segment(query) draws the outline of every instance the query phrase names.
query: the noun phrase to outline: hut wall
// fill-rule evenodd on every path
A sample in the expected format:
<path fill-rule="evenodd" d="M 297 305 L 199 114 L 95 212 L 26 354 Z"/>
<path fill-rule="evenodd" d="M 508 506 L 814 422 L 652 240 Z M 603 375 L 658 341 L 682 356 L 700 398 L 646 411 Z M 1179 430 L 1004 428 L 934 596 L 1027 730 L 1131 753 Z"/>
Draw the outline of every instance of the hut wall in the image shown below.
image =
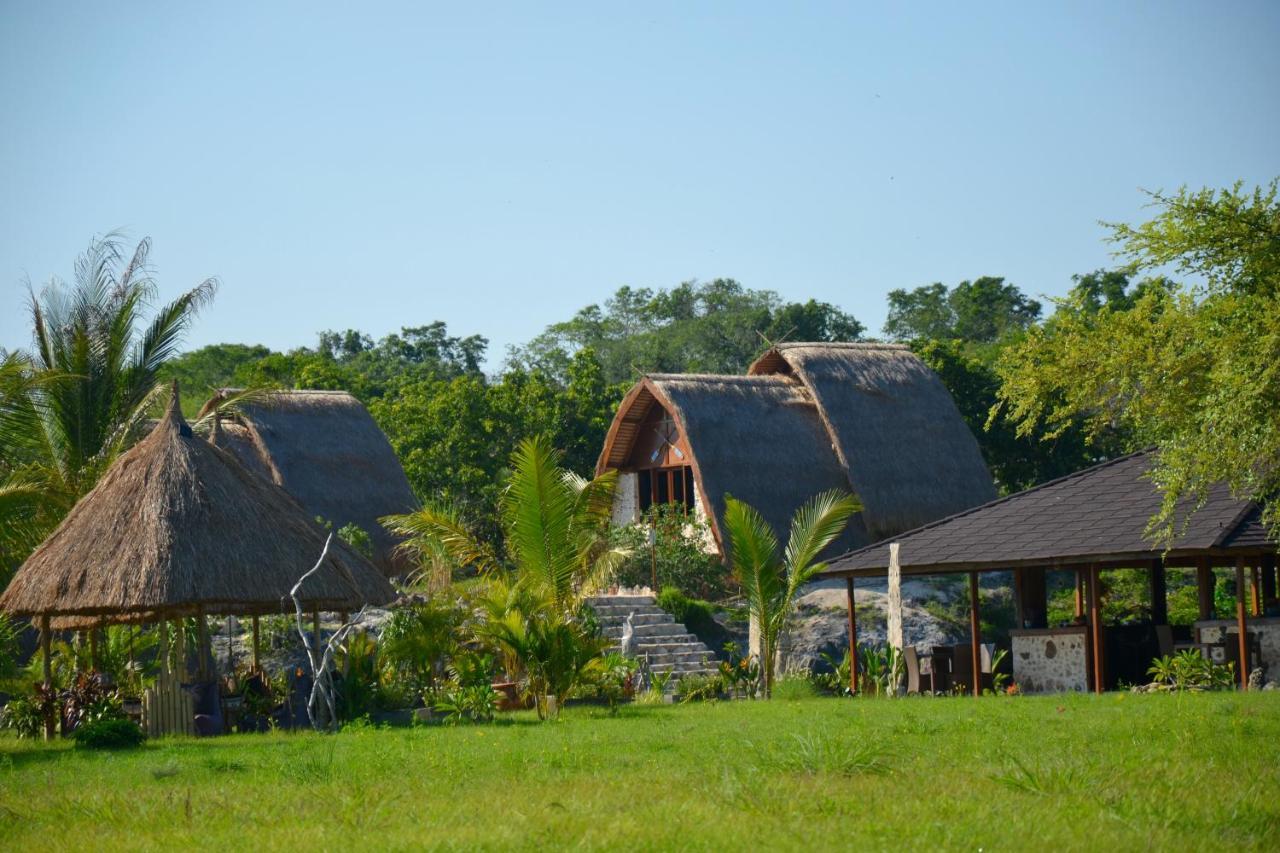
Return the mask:
<path fill-rule="evenodd" d="M 1016 630 L 1011 632 L 1013 680 L 1024 693 L 1048 693 L 1073 691 L 1084 692 L 1088 690 L 1087 673 L 1088 669 L 1086 628 L 1081 627 L 1032 630 Z"/>
<path fill-rule="evenodd" d="M 615 490 L 612 508 L 612 523 L 616 526 L 625 526 L 636 522 L 640 519 L 637 474 L 633 472 L 624 472 L 619 474 L 617 485 Z"/>

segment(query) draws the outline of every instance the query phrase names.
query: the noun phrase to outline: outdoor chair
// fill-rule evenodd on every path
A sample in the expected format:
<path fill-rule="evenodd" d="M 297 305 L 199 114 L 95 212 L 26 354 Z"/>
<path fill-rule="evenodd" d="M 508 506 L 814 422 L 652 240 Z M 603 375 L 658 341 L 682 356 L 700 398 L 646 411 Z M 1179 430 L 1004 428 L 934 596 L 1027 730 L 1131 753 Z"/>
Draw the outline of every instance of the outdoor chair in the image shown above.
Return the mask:
<path fill-rule="evenodd" d="M 972 670 L 972 644 L 958 644 L 953 647 L 951 686 L 963 685 L 967 693 L 973 689 L 974 681 Z M 979 686 L 981 690 L 991 689 L 994 685 L 990 672 L 984 671 L 977 674 L 980 679 Z M 980 658 L 980 666 L 985 670 L 989 669 L 991 656 L 987 655 L 984 659 Z"/>
<path fill-rule="evenodd" d="M 932 672 L 922 673 L 920 662 L 922 657 L 930 657 L 919 655 L 915 646 L 911 645 L 903 648 L 903 656 L 907 677 L 907 694 L 934 693 Z"/>

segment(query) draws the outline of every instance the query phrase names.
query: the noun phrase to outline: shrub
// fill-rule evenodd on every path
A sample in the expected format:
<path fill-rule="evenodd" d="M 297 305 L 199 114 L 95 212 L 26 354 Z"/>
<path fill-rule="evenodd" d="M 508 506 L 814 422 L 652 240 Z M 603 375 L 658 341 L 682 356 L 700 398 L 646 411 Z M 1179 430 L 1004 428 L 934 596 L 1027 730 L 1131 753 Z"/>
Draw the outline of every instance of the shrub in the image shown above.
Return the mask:
<path fill-rule="evenodd" d="M 650 586 L 652 582 L 653 561 L 656 556 L 658 587 L 672 586 L 707 599 L 718 599 L 724 596 L 732 583 L 728 570 L 716 554 L 707 550 L 706 543 L 711 535 L 707 523 L 698 520 L 680 507 L 660 505 L 649 508 L 643 522 L 612 530 L 611 537 L 614 545 L 627 549 L 630 553 L 615 572 L 615 581 L 625 586 Z M 648 536 L 651 527 L 657 530 L 656 542 L 651 553 Z"/>
<path fill-rule="evenodd" d="M 774 685 L 773 698 L 785 701 L 795 701 L 812 698 L 818 695 L 818 690 L 807 673 L 788 673 Z"/>
<path fill-rule="evenodd" d="M 22 696 L 12 698 L 5 706 L 0 720 L 5 728 L 14 731 L 18 738 L 23 739 L 27 738 L 34 739 L 40 737 L 44 729 L 45 713 L 36 697 Z"/>
<path fill-rule="evenodd" d="M 668 586 L 663 588 L 657 598 L 658 606 L 669 612 L 692 633 L 709 646 L 715 647 L 723 641 L 725 632 L 713 615 L 714 609 L 712 604 L 704 600 L 691 598 L 675 587 Z"/>
<path fill-rule="evenodd" d="M 677 688 L 681 702 L 716 700 L 724 690 L 724 681 L 719 675 L 698 674 L 685 676 L 679 682 Z"/>
<path fill-rule="evenodd" d="M 77 727 L 74 734 L 77 747 L 89 749 L 118 749 L 139 747 L 145 740 L 146 735 L 138 725 L 129 719 L 102 719 L 85 723 Z"/>
<path fill-rule="evenodd" d="M 613 651 L 593 662 L 595 687 L 598 695 L 608 703 L 611 714 L 616 714 L 618 703 L 635 695 L 635 674 L 638 667 L 638 662 Z"/>
<path fill-rule="evenodd" d="M 465 720 L 474 723 L 491 722 L 499 704 L 499 695 L 488 682 L 463 686 L 452 684 L 439 691 L 433 706 L 434 710 L 442 714 L 446 724 L 452 725 Z"/>
<path fill-rule="evenodd" d="M 1173 656 L 1164 656 L 1155 660 L 1148 671 L 1156 684 L 1168 689 L 1179 691 L 1184 690 L 1202 690 L 1229 689 L 1234 686 L 1234 665 L 1230 664 L 1223 666 L 1214 664 L 1196 650 L 1185 650 Z"/>

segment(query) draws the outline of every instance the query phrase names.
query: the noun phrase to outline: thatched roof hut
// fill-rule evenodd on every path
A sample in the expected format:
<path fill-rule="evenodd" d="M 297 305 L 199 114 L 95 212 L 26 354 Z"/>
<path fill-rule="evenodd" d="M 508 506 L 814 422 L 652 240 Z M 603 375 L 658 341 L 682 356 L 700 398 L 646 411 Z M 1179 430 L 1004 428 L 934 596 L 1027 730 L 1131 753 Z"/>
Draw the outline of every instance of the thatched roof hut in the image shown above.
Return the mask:
<path fill-rule="evenodd" d="M 102 622 L 146 621 L 199 614 L 266 614 L 293 610 L 289 590 L 320 556 L 326 534 L 299 505 L 280 489 L 247 471 L 232 455 L 195 436 L 181 416 L 176 385 L 167 412 L 148 436 L 122 456 L 24 563 L 0 598 L 0 610 L 13 615 L 55 617 L 55 627 Z M 354 610 L 365 604 L 386 604 L 394 598 L 394 590 L 372 564 L 335 539 L 323 566 L 300 591 L 308 610 Z"/>
<path fill-rule="evenodd" d="M 721 548 L 725 540 L 720 525 L 726 492 L 756 507 L 784 539 L 793 511 L 815 494 L 833 487 L 855 492 L 865 505 L 833 550 L 856 547 L 994 499 L 994 485 L 978 447 L 941 380 L 906 347 L 885 344 L 797 343 L 774 346 L 750 367 L 748 376 L 654 375 L 644 376 L 624 399 L 611 426 L 596 469 L 623 471 L 615 512 L 615 520 L 627 522 L 652 503 L 682 503 L 705 515 Z"/>
<path fill-rule="evenodd" d="M 264 398 L 238 405 L 236 415 L 222 420 L 219 444 L 234 453 L 244 466 L 283 488 L 309 513 L 332 523 L 335 530 L 351 523 L 368 532 L 374 545 L 374 562 L 388 575 L 397 574 L 407 568 L 394 551 L 399 541 L 377 521 L 383 516 L 410 512 L 418 507 L 418 502 L 391 445 L 363 405 L 347 392 L 303 390 L 275 392 Z M 206 403 L 202 413 L 207 412 L 231 391 L 224 391 Z"/>

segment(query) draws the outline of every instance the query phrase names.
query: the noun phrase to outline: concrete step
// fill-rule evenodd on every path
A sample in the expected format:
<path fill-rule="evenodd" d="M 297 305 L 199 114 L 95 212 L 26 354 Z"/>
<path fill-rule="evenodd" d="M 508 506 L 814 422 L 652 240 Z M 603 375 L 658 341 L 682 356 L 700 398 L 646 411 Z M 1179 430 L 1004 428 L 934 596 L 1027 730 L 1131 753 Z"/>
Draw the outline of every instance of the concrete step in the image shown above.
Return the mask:
<path fill-rule="evenodd" d="M 655 605 L 657 600 L 652 596 L 611 596 L 604 595 L 588 597 L 585 601 L 594 608 L 602 606 L 616 606 L 620 607 L 627 606 L 634 606 Z"/>
<path fill-rule="evenodd" d="M 592 608 L 598 620 L 603 623 L 624 622 L 628 616 L 633 616 L 633 621 L 646 617 L 664 615 L 671 616 L 667 612 L 656 606 L 648 606 L 644 607 L 610 607 Z"/>
<path fill-rule="evenodd" d="M 654 641 L 658 639 L 687 638 L 693 638 L 685 641 L 696 641 L 696 637 L 692 634 L 680 623 L 670 622 L 647 625 L 633 625 L 633 636 L 637 642 Z M 609 639 L 618 640 L 622 637 L 623 627 L 604 627 L 601 634 Z"/>

